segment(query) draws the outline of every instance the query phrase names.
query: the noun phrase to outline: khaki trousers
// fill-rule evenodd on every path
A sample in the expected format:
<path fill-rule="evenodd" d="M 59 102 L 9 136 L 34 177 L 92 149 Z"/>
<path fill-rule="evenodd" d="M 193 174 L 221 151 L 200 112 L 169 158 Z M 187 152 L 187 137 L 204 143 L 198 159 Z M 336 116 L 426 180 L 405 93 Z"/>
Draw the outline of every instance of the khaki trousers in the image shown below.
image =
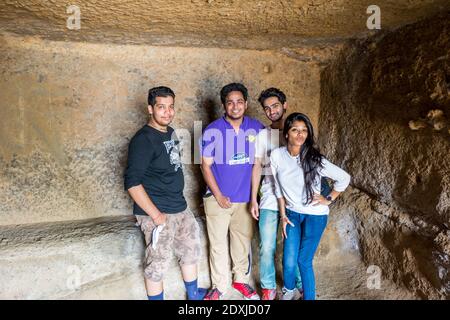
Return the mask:
<path fill-rule="evenodd" d="M 228 256 L 228 232 L 230 243 L 230 253 L 232 261 L 232 266 L 233 280 L 236 282 L 248 283 L 251 270 L 251 240 L 253 236 L 254 228 L 254 222 L 248 209 L 248 203 L 232 203 L 232 207 L 228 209 L 221 208 L 213 195 L 203 199 L 206 216 L 207 230 L 210 245 L 209 250 L 209 258 L 212 284 L 223 293 L 228 289 Z"/>

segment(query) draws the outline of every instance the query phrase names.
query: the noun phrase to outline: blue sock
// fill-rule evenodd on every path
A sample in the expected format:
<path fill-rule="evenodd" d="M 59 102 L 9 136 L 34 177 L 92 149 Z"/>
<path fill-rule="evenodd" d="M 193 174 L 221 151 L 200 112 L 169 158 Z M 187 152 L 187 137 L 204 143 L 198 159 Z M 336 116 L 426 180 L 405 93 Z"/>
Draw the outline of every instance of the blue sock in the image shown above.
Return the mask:
<path fill-rule="evenodd" d="M 160 294 L 152 296 L 148 296 L 148 300 L 164 300 L 164 295 L 163 290 Z"/>
<path fill-rule="evenodd" d="M 207 292 L 207 289 L 203 288 L 198 288 L 198 283 L 196 278 L 194 281 L 188 282 L 184 281 L 185 286 L 187 291 L 188 299 L 189 300 L 203 300 Z"/>

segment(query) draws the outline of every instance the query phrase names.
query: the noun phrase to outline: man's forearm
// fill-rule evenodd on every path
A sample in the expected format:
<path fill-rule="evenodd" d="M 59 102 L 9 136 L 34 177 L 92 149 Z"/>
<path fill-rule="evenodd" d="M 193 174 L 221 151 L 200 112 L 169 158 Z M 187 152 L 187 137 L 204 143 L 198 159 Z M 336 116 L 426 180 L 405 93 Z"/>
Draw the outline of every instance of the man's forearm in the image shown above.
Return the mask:
<path fill-rule="evenodd" d="M 131 187 L 128 191 L 133 200 L 134 200 L 141 209 L 145 211 L 148 215 L 154 219 L 162 213 L 159 210 L 154 204 L 146 192 L 143 186 L 142 185 L 138 185 L 138 186 Z"/>
<path fill-rule="evenodd" d="M 277 199 L 279 209 L 280 217 L 282 217 L 286 216 L 285 207 L 285 201 L 284 197 L 282 197 Z"/>
<path fill-rule="evenodd" d="M 210 190 L 213 194 L 215 197 L 220 196 L 222 195 L 215 178 L 209 165 L 202 163 L 201 168 L 202 173 L 205 181 Z"/>
<path fill-rule="evenodd" d="M 251 201 L 257 201 L 257 196 L 261 179 L 261 175 L 262 169 L 261 162 L 257 159 L 255 159 L 255 162 L 252 169 L 252 184 Z"/>

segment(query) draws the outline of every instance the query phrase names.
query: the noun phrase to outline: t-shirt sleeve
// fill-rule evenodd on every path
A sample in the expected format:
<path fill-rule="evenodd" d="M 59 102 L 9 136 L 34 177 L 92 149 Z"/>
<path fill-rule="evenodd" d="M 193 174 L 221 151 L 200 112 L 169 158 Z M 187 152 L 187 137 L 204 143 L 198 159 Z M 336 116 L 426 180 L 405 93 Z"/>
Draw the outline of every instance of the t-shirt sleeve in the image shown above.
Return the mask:
<path fill-rule="evenodd" d="M 124 183 L 125 191 L 135 186 L 142 184 L 142 180 L 147 169 L 150 163 L 153 156 L 154 150 L 151 143 L 148 139 L 144 134 L 137 134 L 130 142 L 128 152 L 128 156 L 127 165 L 124 176 Z"/>
<path fill-rule="evenodd" d="M 283 197 L 283 196 L 279 182 L 278 177 L 278 162 L 277 151 L 273 150 L 270 157 L 270 165 L 275 184 L 275 194 L 277 198 L 278 199 Z"/>
<path fill-rule="evenodd" d="M 322 162 L 323 166 L 323 167 L 320 171 L 320 175 L 323 176 L 327 177 L 331 179 L 335 182 L 333 188 L 335 191 L 342 192 L 347 188 L 350 182 L 351 178 L 351 176 L 345 171 L 324 158 Z"/>
<path fill-rule="evenodd" d="M 265 158 L 266 154 L 266 148 L 265 148 L 267 144 L 266 142 L 266 138 L 265 131 L 260 131 L 258 135 L 256 136 L 255 147 L 255 157 L 261 159 Z"/>

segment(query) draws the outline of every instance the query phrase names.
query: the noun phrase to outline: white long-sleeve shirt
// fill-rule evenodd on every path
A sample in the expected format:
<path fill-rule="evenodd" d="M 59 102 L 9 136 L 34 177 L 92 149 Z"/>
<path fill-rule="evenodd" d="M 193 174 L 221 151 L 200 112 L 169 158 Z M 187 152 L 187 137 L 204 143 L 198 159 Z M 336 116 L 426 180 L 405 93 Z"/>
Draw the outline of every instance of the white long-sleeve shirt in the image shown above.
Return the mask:
<path fill-rule="evenodd" d="M 286 147 L 281 147 L 272 151 L 270 158 L 271 167 L 275 180 L 275 193 L 277 198 L 284 197 L 286 202 L 286 208 L 299 213 L 317 215 L 324 215 L 329 213 L 329 206 L 320 204 L 316 206 L 312 204 L 303 205 L 306 201 L 306 195 L 303 170 L 299 162 L 299 156 L 291 156 Z M 335 181 L 333 189 L 338 192 L 342 192 L 346 189 L 350 182 L 350 175 L 340 168 L 323 158 L 323 167 L 318 170 L 319 175 L 313 185 L 313 189 L 314 193 L 320 194 L 321 186 L 321 177 L 326 177 Z"/>

